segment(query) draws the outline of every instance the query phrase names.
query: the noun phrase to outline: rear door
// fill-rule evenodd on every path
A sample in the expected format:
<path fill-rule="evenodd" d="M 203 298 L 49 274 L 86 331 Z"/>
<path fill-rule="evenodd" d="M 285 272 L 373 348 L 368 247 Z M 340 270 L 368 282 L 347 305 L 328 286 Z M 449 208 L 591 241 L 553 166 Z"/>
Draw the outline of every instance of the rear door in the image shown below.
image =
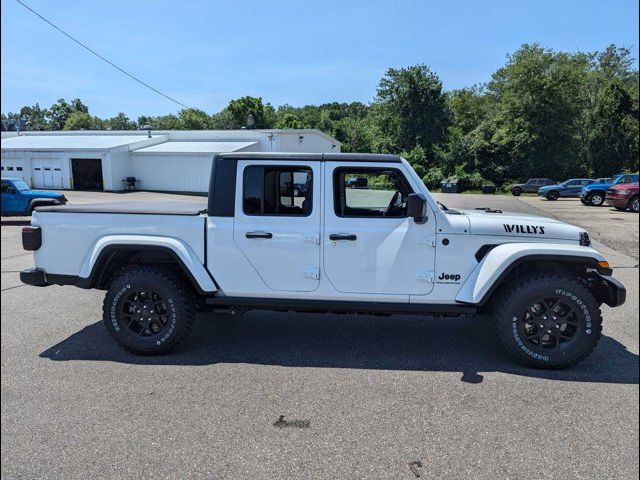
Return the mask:
<path fill-rule="evenodd" d="M 238 171 L 236 183 L 236 214 L 234 224 L 234 241 L 267 286 L 273 291 L 311 291 L 318 288 L 320 271 L 321 169 L 321 162 L 307 161 L 296 162 L 288 161 L 242 160 L 238 163 Z"/>

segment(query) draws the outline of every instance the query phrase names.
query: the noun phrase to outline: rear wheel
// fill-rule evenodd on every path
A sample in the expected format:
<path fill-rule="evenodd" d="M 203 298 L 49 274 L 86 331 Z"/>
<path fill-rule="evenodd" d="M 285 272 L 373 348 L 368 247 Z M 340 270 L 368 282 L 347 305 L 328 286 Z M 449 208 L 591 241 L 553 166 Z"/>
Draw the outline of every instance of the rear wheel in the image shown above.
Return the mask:
<path fill-rule="evenodd" d="M 521 188 L 520 187 L 516 187 L 511 190 L 513 196 L 519 196 L 523 193 Z"/>
<path fill-rule="evenodd" d="M 547 200 L 554 201 L 556 201 L 559 197 L 559 193 L 556 191 L 549 191 L 546 196 Z"/>
<path fill-rule="evenodd" d="M 639 213 L 640 211 L 640 201 L 638 196 L 635 197 L 630 200 L 629 204 L 629 208 L 632 212 Z"/>
<path fill-rule="evenodd" d="M 600 206 L 604 204 L 605 198 L 604 194 L 600 193 L 594 193 L 589 196 L 587 200 L 589 205 L 594 206 Z"/>
<path fill-rule="evenodd" d="M 541 368 L 564 368 L 575 364 L 586 358 L 595 347 L 601 335 L 602 321 L 599 304 L 591 292 L 578 281 L 571 278 L 555 275 L 530 275 L 521 278 L 516 284 L 503 290 L 494 310 L 498 339 L 508 353 L 523 363 Z"/>
<path fill-rule="evenodd" d="M 106 328 L 119 345 L 132 352 L 144 355 L 155 355 L 167 353 L 179 345 L 186 337 L 194 324 L 195 316 L 195 297 L 190 286 L 178 275 L 167 269 L 152 267 L 141 267 L 134 270 L 128 270 L 111 282 L 103 304 L 103 318 Z"/>

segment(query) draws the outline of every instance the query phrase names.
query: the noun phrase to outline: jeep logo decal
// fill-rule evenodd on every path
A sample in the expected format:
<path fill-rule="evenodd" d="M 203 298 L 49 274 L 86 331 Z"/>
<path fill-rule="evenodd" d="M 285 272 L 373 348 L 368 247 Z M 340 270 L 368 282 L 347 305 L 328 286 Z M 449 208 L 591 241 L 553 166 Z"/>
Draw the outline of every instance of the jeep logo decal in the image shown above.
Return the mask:
<path fill-rule="evenodd" d="M 544 226 L 528 225 L 515 225 L 503 224 L 504 228 L 507 233 L 533 234 L 545 235 Z"/>
<path fill-rule="evenodd" d="M 457 282 L 461 279 L 461 275 L 459 274 L 447 274 L 443 272 L 438 278 L 438 280 L 444 280 L 453 282 Z"/>

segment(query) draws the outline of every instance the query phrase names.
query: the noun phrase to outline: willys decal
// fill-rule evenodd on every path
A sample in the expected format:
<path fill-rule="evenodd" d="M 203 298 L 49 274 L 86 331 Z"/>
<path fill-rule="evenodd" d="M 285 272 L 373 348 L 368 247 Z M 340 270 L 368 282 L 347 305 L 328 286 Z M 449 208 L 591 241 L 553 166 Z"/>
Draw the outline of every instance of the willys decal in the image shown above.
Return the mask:
<path fill-rule="evenodd" d="M 504 228 L 507 233 L 534 234 L 543 235 L 545 234 L 545 227 L 538 225 L 530 225 L 508 224 L 504 224 Z"/>

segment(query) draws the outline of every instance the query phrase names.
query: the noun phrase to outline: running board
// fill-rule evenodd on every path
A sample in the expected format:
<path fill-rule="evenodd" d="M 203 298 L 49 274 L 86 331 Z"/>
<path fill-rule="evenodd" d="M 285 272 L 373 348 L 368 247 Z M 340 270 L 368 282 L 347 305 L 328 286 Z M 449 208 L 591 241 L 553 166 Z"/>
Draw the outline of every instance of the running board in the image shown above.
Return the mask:
<path fill-rule="evenodd" d="M 207 305 L 222 307 L 232 307 L 250 309 L 279 310 L 305 312 L 331 312 L 377 314 L 416 314 L 420 315 L 443 314 L 455 315 L 464 314 L 476 314 L 477 310 L 476 306 L 445 304 L 413 304 L 386 302 L 370 302 L 348 301 L 289 299 L 257 298 L 213 296 L 205 299 Z"/>

